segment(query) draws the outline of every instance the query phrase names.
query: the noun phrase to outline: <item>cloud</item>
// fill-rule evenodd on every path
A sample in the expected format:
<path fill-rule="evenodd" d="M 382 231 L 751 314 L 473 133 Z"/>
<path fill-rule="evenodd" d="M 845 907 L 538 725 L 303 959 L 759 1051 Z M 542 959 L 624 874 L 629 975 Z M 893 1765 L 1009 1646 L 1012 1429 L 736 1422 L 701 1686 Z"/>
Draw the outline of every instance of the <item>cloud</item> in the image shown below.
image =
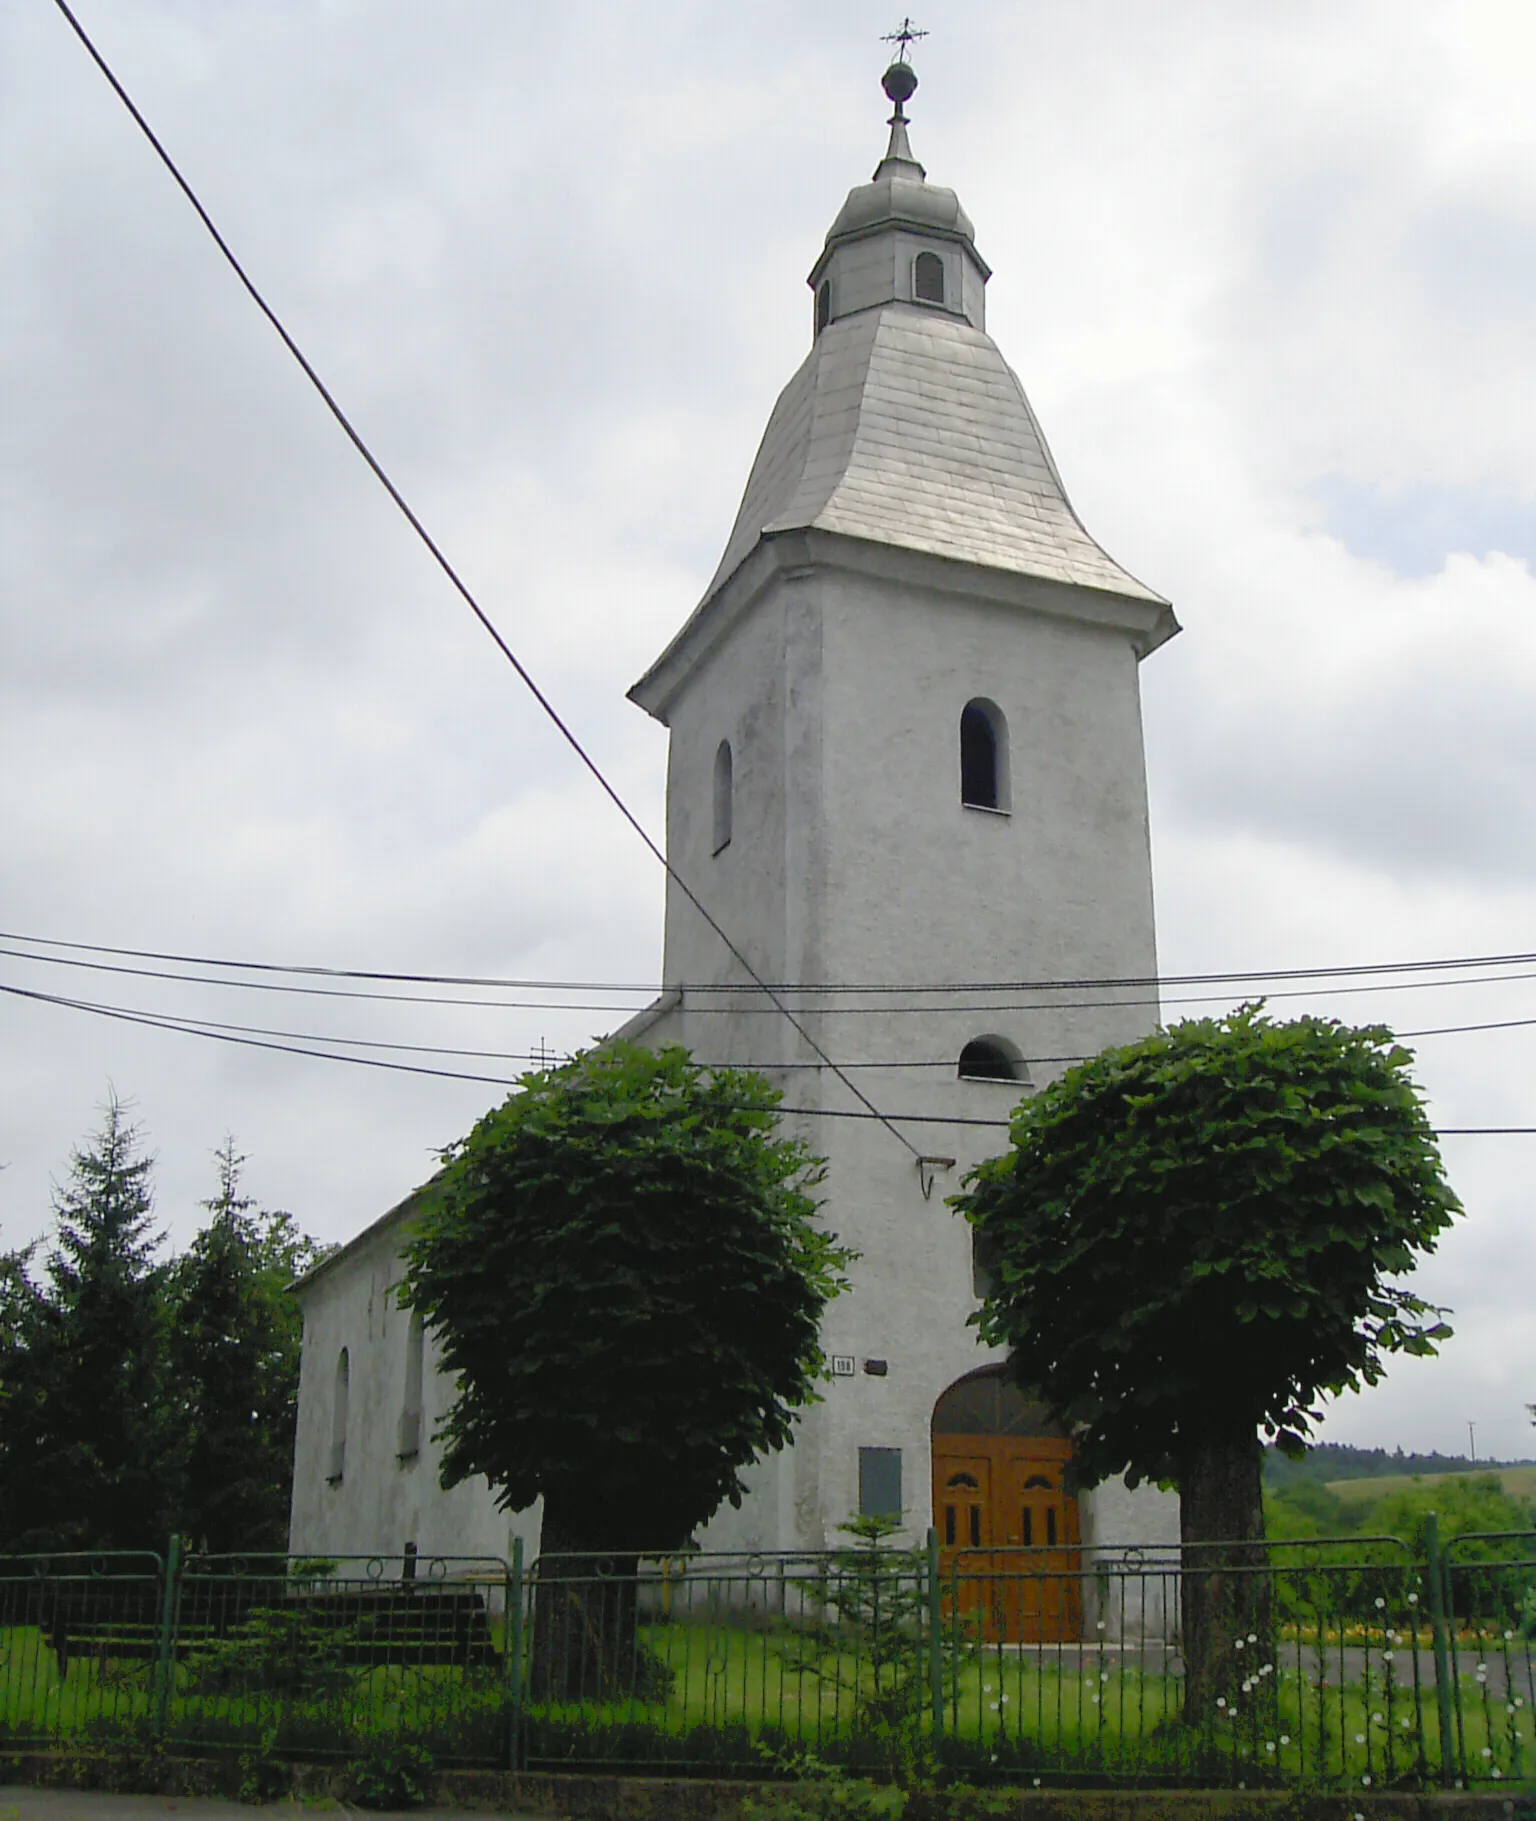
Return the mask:
<path fill-rule="evenodd" d="M 1079 511 L 1116 558 L 1174 598 L 1188 630 L 1143 671 L 1163 957 L 1177 970 L 1528 948 L 1536 899 L 1528 834 L 1533 742 L 1529 426 L 1535 415 L 1532 21 L 1499 0 L 1307 0 L 1276 15 L 1191 0 L 1108 0 L 1067 15 L 980 0 L 924 41 L 913 138 L 933 180 L 958 188 L 994 268 L 988 320 L 1040 412 Z M 659 971 L 661 880 L 331 424 L 57 17 L 13 8 L 0 32 L 0 566 L 0 921 L 41 934 L 201 953 L 410 970 L 641 981 Z M 808 271 L 847 187 L 866 178 L 884 140 L 879 9 L 783 4 L 766 19 L 688 2 L 511 12 L 483 0 L 219 9 L 199 0 L 150 0 L 88 20 L 264 288 L 517 650 L 653 830 L 661 826 L 665 737 L 623 694 L 692 608 L 722 548 L 768 409 L 809 342 Z M 340 1238 L 398 1198 L 497 1090 L 218 1046 L 10 1000 L 0 1018 L 0 1223 L 13 1244 L 46 1222 L 48 1188 L 111 1080 L 137 1100 L 159 1156 L 162 1218 L 185 1240 L 226 1129 L 250 1155 L 253 1192 Z M 1508 1452 L 1526 1441 L 1507 1356 L 1530 1270 L 1520 1140 L 1461 1140 L 1453 1153 L 1470 1218 L 1434 1266 L 1461 1316 L 1447 1357 L 1353 1407 L 1373 1440 L 1456 1447 L 1469 1414 Z M 585 1013 L 373 1005 L 95 977 L 71 992 L 285 1029 L 507 1053 L 582 1040 L 601 1024 Z M 1530 1042 L 1517 1033 L 1423 1040 L 1423 1077 L 1447 1123 L 1536 1123 Z M 1314 1001 L 1409 1027 L 1536 1011 L 1530 985 Z M 0 979 L 55 989 L 62 969 L 6 961 Z"/>

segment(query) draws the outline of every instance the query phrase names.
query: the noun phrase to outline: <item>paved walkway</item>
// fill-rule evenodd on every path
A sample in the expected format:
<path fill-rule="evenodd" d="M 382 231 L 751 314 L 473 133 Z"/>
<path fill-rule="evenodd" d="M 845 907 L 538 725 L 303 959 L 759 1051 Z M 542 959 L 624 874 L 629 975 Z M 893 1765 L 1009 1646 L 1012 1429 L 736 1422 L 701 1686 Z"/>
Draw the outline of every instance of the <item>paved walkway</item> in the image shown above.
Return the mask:
<path fill-rule="evenodd" d="M 268 1816 L 286 1821 L 305 1821 L 317 1815 L 362 1816 L 366 1812 L 335 1800 L 288 1801 L 263 1807 L 210 1798 L 137 1796 L 0 1785 L 0 1821 L 150 1821 L 154 1818 L 177 1817 L 179 1821 L 255 1821 L 255 1817 Z M 415 1809 L 409 1815 L 396 1811 L 396 1821 L 465 1821 L 467 1810 Z M 549 1821 L 549 1817 L 534 1817 L 501 1810 L 493 1812 L 504 1821 Z M 389 1816 L 368 1810 L 374 1821 L 389 1821 Z"/>

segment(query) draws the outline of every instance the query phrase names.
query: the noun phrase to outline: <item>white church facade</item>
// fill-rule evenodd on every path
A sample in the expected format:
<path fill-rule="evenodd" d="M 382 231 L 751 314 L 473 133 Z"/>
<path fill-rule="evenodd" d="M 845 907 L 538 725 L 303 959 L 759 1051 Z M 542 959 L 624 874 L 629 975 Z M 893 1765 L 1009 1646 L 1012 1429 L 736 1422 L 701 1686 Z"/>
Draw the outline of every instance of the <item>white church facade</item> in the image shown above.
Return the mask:
<path fill-rule="evenodd" d="M 1114 563 L 1076 518 L 1023 389 L 985 330 L 987 269 L 955 193 L 930 184 L 910 149 L 905 109 L 917 79 L 904 61 L 886 73 L 891 142 L 871 181 L 851 191 L 811 272 L 812 349 L 774 408 L 720 565 L 689 621 L 629 694 L 669 729 L 668 858 L 763 980 L 783 983 L 804 1035 L 774 1010 L 674 882 L 667 889 L 663 996 L 620 1033 L 644 1044 L 683 1043 L 702 1061 L 757 1066 L 785 1090 L 786 1125 L 828 1159 L 823 1218 L 859 1256 L 822 1336 L 835 1373 L 789 1450 L 755 1466 L 744 1506 L 719 1512 L 699 1538 L 712 1549 L 808 1549 L 836 1545 L 838 1525 L 857 1511 L 896 1511 L 916 1538 L 933 1523 L 944 1545 L 1177 1543 L 1177 1500 L 1111 1483 L 1071 1500 L 1060 1481 L 1070 1444 L 1009 1386 L 970 1323 L 983 1279 L 967 1227 L 945 1205 L 970 1166 L 1004 1147 L 1006 1112 L 1074 1059 L 1143 1034 L 1155 1024 L 1155 942 L 1138 664 L 1179 629 L 1167 602 Z M 409 1198 L 308 1277 L 290 1547 L 305 1554 L 431 1552 L 508 1556 L 514 1535 L 535 1552 L 538 1512 L 499 1513 L 484 1481 L 441 1491 L 431 1431 L 452 1390 L 433 1369 L 432 1340 L 392 1298 L 415 1198 Z M 850 1083 L 896 1127 L 871 1118 Z"/>

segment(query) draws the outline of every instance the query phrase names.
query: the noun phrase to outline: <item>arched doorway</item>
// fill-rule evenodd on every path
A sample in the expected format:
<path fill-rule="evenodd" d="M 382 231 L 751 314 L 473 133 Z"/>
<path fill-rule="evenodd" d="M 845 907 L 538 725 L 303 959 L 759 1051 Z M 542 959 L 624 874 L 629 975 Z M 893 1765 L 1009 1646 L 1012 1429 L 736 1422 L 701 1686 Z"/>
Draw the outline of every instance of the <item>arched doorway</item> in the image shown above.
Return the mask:
<path fill-rule="evenodd" d="M 1048 1413 L 1005 1378 L 1002 1367 L 988 1367 L 962 1378 L 941 1394 L 932 1417 L 933 1508 L 944 1578 L 963 1612 L 976 1614 L 990 1638 L 1023 1642 L 1071 1641 L 1081 1635 L 1080 1534 L 1077 1502 L 1064 1488 L 1064 1472 L 1072 1452 L 1071 1441 L 1049 1418 Z"/>

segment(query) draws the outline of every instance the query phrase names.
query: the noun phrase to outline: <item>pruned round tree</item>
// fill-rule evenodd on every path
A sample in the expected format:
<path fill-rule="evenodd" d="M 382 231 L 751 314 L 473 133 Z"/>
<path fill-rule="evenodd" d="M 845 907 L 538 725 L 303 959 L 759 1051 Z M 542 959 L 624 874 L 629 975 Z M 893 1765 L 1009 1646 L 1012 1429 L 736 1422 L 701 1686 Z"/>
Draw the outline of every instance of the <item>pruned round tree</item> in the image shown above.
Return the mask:
<path fill-rule="evenodd" d="M 592 1551 L 623 1558 L 679 1548 L 726 1501 L 740 1503 L 745 1467 L 789 1442 L 798 1410 L 815 1399 L 821 1373 L 820 1320 L 849 1256 L 815 1218 L 821 1159 L 778 1133 L 777 1092 L 756 1073 L 704 1070 L 677 1046 L 655 1052 L 615 1042 L 523 1079 L 518 1090 L 449 1151 L 409 1246 L 402 1298 L 422 1313 L 457 1392 L 440 1428 L 443 1485 L 484 1474 L 504 1509 L 521 1509 L 543 1495 L 543 1563 Z M 615 1664 L 588 1666 L 611 1682 Z"/>
<path fill-rule="evenodd" d="M 1312 1017 L 1281 1023 L 1248 1006 L 1227 1018 L 1185 1022 L 1076 1066 L 1014 1112 L 1009 1151 L 974 1170 L 953 1203 L 974 1224 L 994 1282 L 978 1321 L 984 1340 L 1011 1348 L 1010 1372 L 1041 1395 L 1073 1435 L 1080 1484 L 1122 1474 L 1179 1488 L 1187 1570 L 1198 1566 L 1194 1546 L 1262 1540 L 1261 1433 L 1299 1453 L 1322 1396 L 1378 1381 L 1392 1352 L 1430 1354 L 1449 1332 L 1438 1311 L 1397 1284 L 1459 1212 L 1404 1050 L 1383 1027 L 1357 1029 Z M 1201 1666 L 1222 1644 L 1220 1614 L 1191 1611 L 1191 1595 L 1207 1577 L 1185 1574 L 1185 1639 L 1193 1700 L 1202 1699 Z"/>

